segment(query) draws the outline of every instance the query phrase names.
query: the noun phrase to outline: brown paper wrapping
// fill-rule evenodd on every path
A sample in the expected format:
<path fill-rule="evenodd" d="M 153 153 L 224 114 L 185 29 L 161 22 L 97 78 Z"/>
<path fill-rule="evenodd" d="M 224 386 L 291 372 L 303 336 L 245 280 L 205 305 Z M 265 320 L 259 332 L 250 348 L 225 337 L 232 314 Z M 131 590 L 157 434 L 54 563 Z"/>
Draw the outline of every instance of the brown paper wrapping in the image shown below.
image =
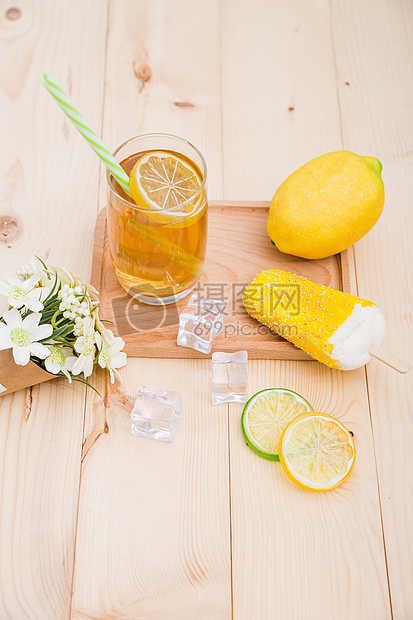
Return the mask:
<path fill-rule="evenodd" d="M 13 392 L 56 378 L 57 376 L 47 372 L 30 360 L 28 364 L 22 366 L 15 364 L 11 349 L 0 351 L 0 397 Z"/>

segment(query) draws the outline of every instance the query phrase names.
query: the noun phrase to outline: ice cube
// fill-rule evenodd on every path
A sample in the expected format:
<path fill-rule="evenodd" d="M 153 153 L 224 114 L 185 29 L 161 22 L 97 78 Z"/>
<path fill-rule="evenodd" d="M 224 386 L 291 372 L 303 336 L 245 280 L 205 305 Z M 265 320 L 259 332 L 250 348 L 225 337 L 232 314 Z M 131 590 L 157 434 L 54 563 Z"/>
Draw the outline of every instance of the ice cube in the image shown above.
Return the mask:
<path fill-rule="evenodd" d="M 177 341 L 178 345 L 191 348 L 206 354 L 210 353 L 214 338 L 221 332 L 223 325 L 223 315 L 226 305 L 224 301 L 208 298 L 203 298 L 197 293 L 191 295 L 189 303 L 180 315 L 179 320 L 179 329 Z"/>
<path fill-rule="evenodd" d="M 131 414 L 132 422 L 132 435 L 148 437 L 164 441 L 172 442 L 175 436 L 179 420 L 182 414 L 182 397 L 179 392 L 163 390 L 146 386 L 141 386 L 138 391 L 133 410 Z"/>
<path fill-rule="evenodd" d="M 246 350 L 233 353 L 215 352 L 212 356 L 212 404 L 219 404 L 229 402 L 236 402 L 245 403 L 248 399 L 247 395 L 248 383 L 248 354 Z"/>

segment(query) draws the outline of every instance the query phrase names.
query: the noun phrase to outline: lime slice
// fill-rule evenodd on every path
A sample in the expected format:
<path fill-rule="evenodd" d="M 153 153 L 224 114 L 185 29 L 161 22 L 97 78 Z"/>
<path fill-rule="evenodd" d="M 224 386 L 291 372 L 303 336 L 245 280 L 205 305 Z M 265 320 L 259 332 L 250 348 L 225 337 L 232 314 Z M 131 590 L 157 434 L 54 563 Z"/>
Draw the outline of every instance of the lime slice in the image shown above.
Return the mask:
<path fill-rule="evenodd" d="M 245 441 L 248 447 L 258 455 L 269 460 L 279 461 L 279 443 L 281 435 L 288 423 L 302 413 L 312 412 L 313 408 L 304 398 L 295 392 L 284 388 L 269 388 L 256 393 L 246 404 L 241 417 L 241 426 Z"/>
<path fill-rule="evenodd" d="M 325 491 L 333 489 L 342 484 L 349 476 L 355 464 L 355 448 L 352 436 L 346 427 L 338 420 L 326 414 L 316 413 L 307 413 L 299 416 L 288 424 L 284 430 L 280 440 L 280 460 L 283 468 L 288 477 L 296 484 L 305 489 L 317 491 Z"/>
<path fill-rule="evenodd" d="M 205 193 L 199 191 L 202 185 L 202 179 L 198 170 L 186 160 L 166 151 L 154 151 L 143 156 L 137 161 L 130 174 L 129 180 L 132 197 L 138 205 L 148 209 L 147 217 L 152 220 L 173 227 L 185 228 L 193 224 L 202 217 L 206 206 Z"/>

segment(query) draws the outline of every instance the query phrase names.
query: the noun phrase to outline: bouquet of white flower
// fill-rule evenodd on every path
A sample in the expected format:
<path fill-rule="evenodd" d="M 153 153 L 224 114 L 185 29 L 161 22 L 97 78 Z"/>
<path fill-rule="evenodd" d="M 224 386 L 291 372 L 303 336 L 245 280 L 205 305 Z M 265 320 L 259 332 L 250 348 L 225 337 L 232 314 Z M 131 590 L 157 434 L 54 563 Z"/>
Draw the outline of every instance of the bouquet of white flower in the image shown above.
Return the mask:
<path fill-rule="evenodd" d="M 117 369 L 126 365 L 127 359 L 123 349 L 124 341 L 103 325 L 98 313 L 99 300 L 97 291 L 89 284 L 84 283 L 78 276 L 63 268 L 49 267 L 41 260 L 37 259 L 19 269 L 15 277 L 8 278 L 6 282 L 0 282 L 0 295 L 8 297 L 9 308 L 0 318 L 0 394 L 8 393 L 50 378 L 54 375 L 63 375 L 70 381 L 80 381 L 89 385 L 87 379 L 92 373 L 95 362 L 108 370 L 113 384 Z M 18 372 L 21 366 L 29 366 L 24 376 Z M 33 372 L 34 365 L 40 368 L 38 372 Z"/>

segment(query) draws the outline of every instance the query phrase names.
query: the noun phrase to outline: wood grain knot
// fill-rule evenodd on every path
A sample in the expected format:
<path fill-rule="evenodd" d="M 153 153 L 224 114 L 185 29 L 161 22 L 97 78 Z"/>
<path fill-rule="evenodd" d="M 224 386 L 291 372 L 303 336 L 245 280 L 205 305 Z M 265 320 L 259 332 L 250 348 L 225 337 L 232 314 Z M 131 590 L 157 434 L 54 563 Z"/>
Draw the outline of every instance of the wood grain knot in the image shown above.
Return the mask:
<path fill-rule="evenodd" d="M 187 101 L 177 101 L 173 103 L 175 104 L 174 105 L 180 108 L 194 108 L 195 106 L 196 105 L 192 103 Z"/>
<path fill-rule="evenodd" d="M 135 62 L 133 67 L 135 76 L 144 84 L 150 80 L 152 75 L 152 73 L 150 67 L 145 63 L 137 65 Z"/>
<path fill-rule="evenodd" d="M 287 108 L 289 109 L 288 110 L 291 112 L 295 110 L 295 107 L 291 106 Z"/>
<path fill-rule="evenodd" d="M 7 245 L 17 240 L 21 235 L 23 228 L 20 222 L 15 218 L 11 216 L 0 216 L 0 242 L 1 242 Z"/>
<path fill-rule="evenodd" d="M 350 82 L 348 81 L 346 81 L 345 84 L 346 86 L 350 86 Z"/>
<path fill-rule="evenodd" d="M 21 16 L 21 11 L 19 8 L 15 7 L 12 7 L 8 9 L 5 14 L 6 18 L 12 21 L 14 21 L 20 18 Z"/>

